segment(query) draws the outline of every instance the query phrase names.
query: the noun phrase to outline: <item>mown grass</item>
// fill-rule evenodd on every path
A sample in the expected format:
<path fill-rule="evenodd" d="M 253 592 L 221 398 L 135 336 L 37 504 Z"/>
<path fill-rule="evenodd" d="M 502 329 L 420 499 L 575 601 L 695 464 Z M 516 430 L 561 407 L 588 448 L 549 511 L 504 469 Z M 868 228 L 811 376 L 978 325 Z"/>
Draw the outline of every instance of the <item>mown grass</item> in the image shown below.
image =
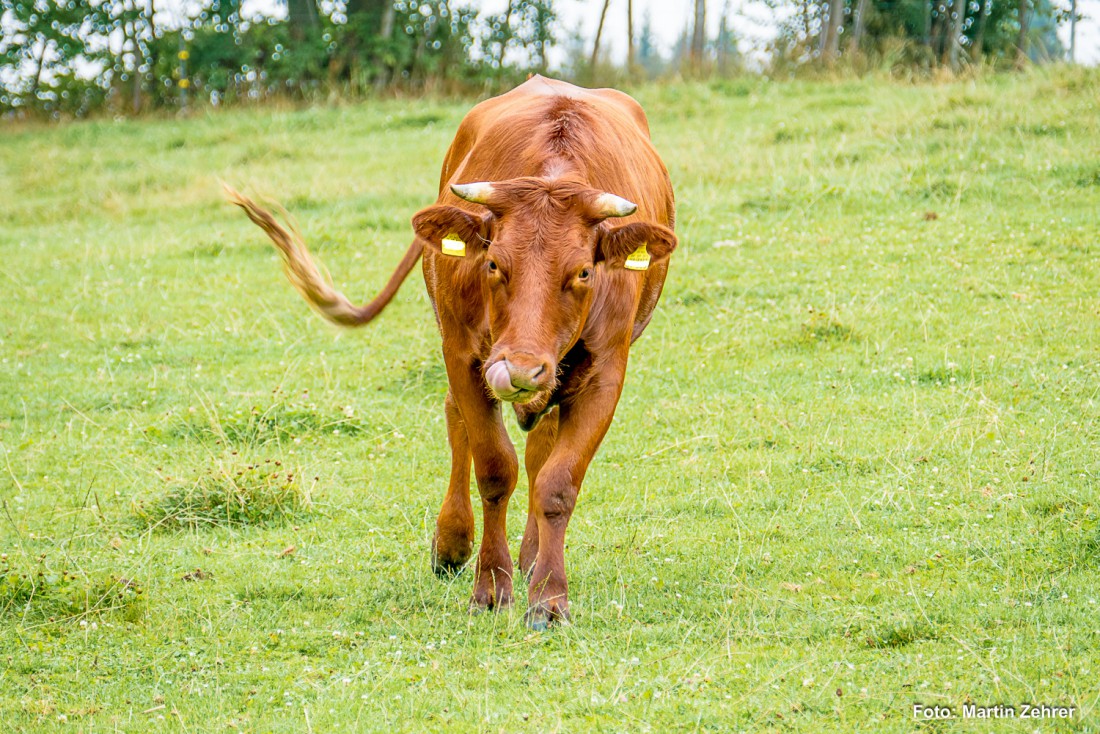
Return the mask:
<path fill-rule="evenodd" d="M 635 351 L 616 421 L 590 472 L 569 533 L 567 554 L 576 625 L 529 635 L 521 610 L 468 617 L 469 573 L 441 583 L 429 571 L 428 548 L 447 473 L 440 349 L 423 287 L 413 278 L 377 325 L 349 334 L 325 327 L 288 287 L 264 237 L 221 199 L 219 178 L 282 200 L 342 287 L 356 299 L 374 294 L 408 242 L 410 214 L 432 200 L 442 155 L 467 104 L 405 101 L 294 111 L 231 111 L 179 120 L 16 127 L 0 136 L 0 454 L 0 729 L 104 731 L 728 731 L 1097 730 L 1100 534 L 1098 499 L 1100 116 L 1100 74 L 1057 68 L 1032 74 L 916 87 L 874 80 L 821 83 L 742 80 L 637 89 L 678 191 L 680 244 L 661 306 Z M 912 703 L 1064 703 L 1079 708 L 1071 722 L 914 722 Z M 515 554 L 525 521 L 526 485 L 521 481 L 508 524 Z"/>

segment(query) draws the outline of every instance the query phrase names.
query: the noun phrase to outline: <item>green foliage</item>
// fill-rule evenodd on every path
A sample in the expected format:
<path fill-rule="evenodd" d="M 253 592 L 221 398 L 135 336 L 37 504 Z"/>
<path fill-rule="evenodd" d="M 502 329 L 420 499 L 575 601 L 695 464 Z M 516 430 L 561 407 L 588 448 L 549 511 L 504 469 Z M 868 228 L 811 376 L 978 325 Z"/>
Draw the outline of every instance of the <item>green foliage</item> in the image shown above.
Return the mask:
<path fill-rule="evenodd" d="M 840 27 L 839 49 L 841 58 L 855 69 L 865 68 L 868 61 L 901 70 L 926 69 L 948 63 L 956 6 L 952 1 L 905 0 L 842 0 L 841 8 L 844 13 Z M 1003 67 L 1015 65 L 1019 38 L 1019 3 L 996 0 L 968 0 L 964 4 L 960 46 L 962 59 L 972 65 L 988 64 Z M 764 5 L 786 11 L 774 43 L 775 63 L 779 68 L 821 61 L 830 5 L 829 0 L 760 0 Z M 1064 52 L 1056 32 L 1062 13 L 1048 0 L 1035 0 L 1027 9 L 1027 50 L 1030 60 L 1039 63 L 1061 60 Z M 865 15 L 858 49 L 851 47 L 861 7 Z"/>
<path fill-rule="evenodd" d="M 555 4 L 549 0 L 512 2 L 510 13 L 481 17 L 475 5 L 441 0 L 402 1 L 362 0 L 329 6 L 329 15 L 319 14 L 317 0 L 298 0 L 289 20 L 242 17 L 238 0 L 206 0 L 188 9 L 192 14 L 181 27 L 165 23 L 149 0 L 104 3 L 93 0 L 0 0 L 0 14 L 8 19 L 0 46 L 0 112 L 82 116 L 105 106 L 122 113 L 136 113 L 151 107 L 183 108 L 197 100 L 217 104 L 270 98 L 312 99 L 329 92 L 357 97 L 386 86 L 461 88 L 491 80 L 499 84 L 522 79 L 529 70 L 546 70 L 546 52 L 554 43 Z M 122 47 L 105 43 L 112 36 L 126 40 Z"/>
<path fill-rule="evenodd" d="M 0 0 L 0 17 L 4 20 L 3 35 L 0 39 L 0 104 L 0 114 L 9 110 L 40 110 L 53 113 L 83 114 L 103 103 L 107 90 L 95 79 L 78 76 L 74 64 L 78 58 L 93 66 L 105 64 L 107 53 L 97 47 L 91 36 L 97 32 L 109 32 L 102 5 L 95 7 L 82 0 Z"/>

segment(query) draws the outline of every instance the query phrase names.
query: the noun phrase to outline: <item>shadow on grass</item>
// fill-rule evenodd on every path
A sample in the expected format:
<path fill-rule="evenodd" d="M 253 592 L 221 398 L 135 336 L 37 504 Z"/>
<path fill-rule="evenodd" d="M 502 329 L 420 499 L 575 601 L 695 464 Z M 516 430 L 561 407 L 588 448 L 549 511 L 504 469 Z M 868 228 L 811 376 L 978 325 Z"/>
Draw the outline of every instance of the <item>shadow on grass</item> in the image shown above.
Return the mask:
<path fill-rule="evenodd" d="M 886 618 L 865 623 L 852 632 L 853 637 L 861 640 L 865 646 L 874 649 L 894 649 L 906 647 L 920 641 L 937 639 L 939 635 L 938 630 L 939 625 L 923 616 L 892 615 Z"/>
<path fill-rule="evenodd" d="M 807 320 L 802 323 L 793 339 L 794 346 L 809 348 L 827 345 L 835 345 L 846 344 L 859 341 L 859 337 L 854 328 L 843 322 L 836 316 L 826 311 L 811 309 Z"/>

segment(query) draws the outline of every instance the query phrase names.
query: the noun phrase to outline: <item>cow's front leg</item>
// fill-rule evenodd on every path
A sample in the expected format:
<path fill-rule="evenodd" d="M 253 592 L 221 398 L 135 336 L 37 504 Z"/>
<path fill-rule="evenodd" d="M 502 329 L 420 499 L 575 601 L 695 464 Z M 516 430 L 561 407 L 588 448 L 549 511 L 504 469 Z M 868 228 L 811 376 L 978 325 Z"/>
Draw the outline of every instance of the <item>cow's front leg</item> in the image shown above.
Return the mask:
<path fill-rule="evenodd" d="M 432 567 L 437 575 L 446 575 L 455 573 L 462 569 L 472 555 L 475 530 L 469 483 L 471 461 L 469 443 L 466 427 L 453 396 L 449 390 L 445 402 L 446 423 L 452 458 L 451 472 L 446 495 L 436 521 L 436 531 L 432 543 Z"/>
<path fill-rule="evenodd" d="M 513 599 L 512 573 L 513 566 L 508 547 L 506 521 L 508 501 L 516 485 L 518 473 L 518 462 L 515 450 L 505 428 L 498 403 L 489 396 L 478 365 L 448 364 L 448 374 L 454 399 L 464 425 L 483 510 L 483 535 L 477 561 L 471 603 L 473 611 L 511 606 Z"/>
<path fill-rule="evenodd" d="M 519 555 L 519 569 L 528 578 L 534 566 L 538 551 L 538 535 L 537 513 L 535 505 L 535 490 L 538 474 L 549 457 L 557 438 L 559 415 L 559 410 L 555 407 L 548 412 L 528 435 L 525 453 L 525 465 L 528 478 L 528 492 L 529 496 L 527 520 Z"/>
<path fill-rule="evenodd" d="M 508 546 L 506 520 L 509 499 L 516 485 L 518 473 L 518 459 L 497 412 L 497 424 L 486 424 L 483 445 L 473 444 L 474 467 L 483 509 L 483 535 L 477 563 L 476 578 L 471 600 L 471 607 L 474 611 L 511 606 L 513 599 L 513 586 L 512 581 L 513 565 Z"/>
<path fill-rule="evenodd" d="M 576 400 L 566 400 L 561 404 L 557 439 L 549 456 L 539 471 L 533 490 L 538 539 L 537 557 L 530 575 L 527 621 L 532 630 L 546 629 L 552 622 L 567 622 L 570 618 L 564 555 L 565 532 L 587 469 L 610 424 L 620 395 L 625 364 L 625 359 L 619 369 L 609 368 L 583 391 L 583 396 Z"/>

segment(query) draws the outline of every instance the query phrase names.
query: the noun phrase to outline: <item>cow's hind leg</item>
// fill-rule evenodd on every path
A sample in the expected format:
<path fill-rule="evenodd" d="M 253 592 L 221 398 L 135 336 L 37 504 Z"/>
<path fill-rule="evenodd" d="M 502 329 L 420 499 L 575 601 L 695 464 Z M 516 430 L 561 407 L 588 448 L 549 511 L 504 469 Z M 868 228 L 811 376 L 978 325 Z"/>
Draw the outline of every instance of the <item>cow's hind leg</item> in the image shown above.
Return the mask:
<path fill-rule="evenodd" d="M 448 438 L 452 454 L 451 474 L 446 494 L 436 522 L 436 530 L 432 545 L 432 567 L 437 575 L 449 575 L 461 570 L 472 554 L 475 530 L 469 483 L 470 477 L 471 457 L 467 429 L 451 393 L 447 393 L 445 404 Z"/>
<path fill-rule="evenodd" d="M 537 559 L 539 540 L 535 495 L 536 480 L 540 470 L 552 451 L 557 436 L 559 408 L 555 407 L 548 412 L 528 435 L 525 453 L 525 463 L 528 480 L 528 492 L 529 496 L 527 522 L 520 549 L 519 560 L 519 568 L 525 577 L 529 577 Z"/>

